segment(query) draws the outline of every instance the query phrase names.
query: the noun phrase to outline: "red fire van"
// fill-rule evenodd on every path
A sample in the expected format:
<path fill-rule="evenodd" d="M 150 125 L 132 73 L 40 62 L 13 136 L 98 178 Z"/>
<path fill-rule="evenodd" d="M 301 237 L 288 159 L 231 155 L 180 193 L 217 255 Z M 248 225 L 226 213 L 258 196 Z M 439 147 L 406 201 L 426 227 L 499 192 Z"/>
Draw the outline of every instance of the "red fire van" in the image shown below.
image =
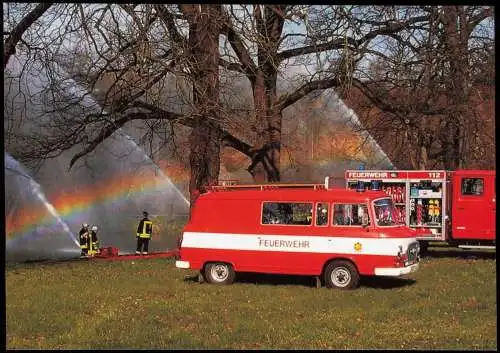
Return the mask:
<path fill-rule="evenodd" d="M 416 271 L 419 265 L 419 244 L 416 239 L 417 231 L 412 230 L 399 220 L 392 200 L 382 191 L 369 191 L 359 192 L 341 188 L 329 189 L 327 177 L 324 184 L 227 185 L 210 187 L 207 192 L 200 195 L 193 206 L 191 216 L 183 231 L 176 268 L 199 270 L 201 279 L 214 284 L 229 284 L 233 282 L 236 272 L 251 272 L 316 276 L 318 284 L 323 283 L 328 287 L 347 289 L 357 287 L 360 275 L 381 276 L 401 276 Z"/>
<path fill-rule="evenodd" d="M 426 229 L 431 232 L 420 234 L 418 238 L 421 243 L 421 248 L 425 249 L 430 241 L 444 241 L 456 247 L 482 249 L 494 249 L 496 245 L 496 172 L 492 170 L 458 170 L 454 171 L 436 170 L 346 170 L 345 175 L 346 183 L 348 188 L 357 188 L 361 182 L 367 188 L 371 188 L 375 185 L 388 194 L 392 199 L 397 212 L 409 227 L 415 229 Z"/>

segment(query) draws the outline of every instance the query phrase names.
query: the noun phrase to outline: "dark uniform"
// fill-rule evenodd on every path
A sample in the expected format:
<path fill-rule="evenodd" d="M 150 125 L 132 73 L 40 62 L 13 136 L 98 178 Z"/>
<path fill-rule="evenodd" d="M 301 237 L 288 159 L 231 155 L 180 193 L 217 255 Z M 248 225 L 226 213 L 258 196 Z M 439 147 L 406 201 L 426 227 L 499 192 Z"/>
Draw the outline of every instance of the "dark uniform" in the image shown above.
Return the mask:
<path fill-rule="evenodd" d="M 139 223 L 136 234 L 137 242 L 136 254 L 141 254 L 141 250 L 144 255 L 148 253 L 149 242 L 151 238 L 152 234 L 152 222 L 148 218 L 148 212 L 143 212 L 144 217 Z"/>
<path fill-rule="evenodd" d="M 89 241 L 88 243 L 89 238 L 89 234 L 88 225 L 84 223 L 81 228 L 79 232 L 79 237 L 81 252 L 81 256 L 84 257 L 88 255 Z"/>

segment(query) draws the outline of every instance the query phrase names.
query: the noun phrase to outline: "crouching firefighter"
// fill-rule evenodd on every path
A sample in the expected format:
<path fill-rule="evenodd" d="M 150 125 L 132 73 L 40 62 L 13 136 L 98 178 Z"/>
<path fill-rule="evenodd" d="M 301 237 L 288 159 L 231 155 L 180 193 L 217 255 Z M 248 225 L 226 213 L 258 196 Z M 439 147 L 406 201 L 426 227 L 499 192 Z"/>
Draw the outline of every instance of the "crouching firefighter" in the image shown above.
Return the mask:
<path fill-rule="evenodd" d="M 94 256 L 95 254 L 99 254 L 100 252 L 99 239 L 98 241 L 97 235 L 98 227 L 95 225 L 91 227 L 90 235 L 88 238 L 88 247 L 89 245 L 88 251 L 88 255 L 90 256 Z"/>
<path fill-rule="evenodd" d="M 89 234 L 88 224 L 84 223 L 83 223 L 81 228 L 79 232 L 79 239 L 81 251 L 81 257 L 86 257 L 88 254 L 88 239 L 90 235 Z"/>
<path fill-rule="evenodd" d="M 152 221 L 149 221 L 148 214 L 145 210 L 143 213 L 143 219 L 139 223 L 136 234 L 137 242 L 136 254 L 141 254 L 141 250 L 143 255 L 149 254 L 148 253 L 149 242 L 152 236 Z"/>

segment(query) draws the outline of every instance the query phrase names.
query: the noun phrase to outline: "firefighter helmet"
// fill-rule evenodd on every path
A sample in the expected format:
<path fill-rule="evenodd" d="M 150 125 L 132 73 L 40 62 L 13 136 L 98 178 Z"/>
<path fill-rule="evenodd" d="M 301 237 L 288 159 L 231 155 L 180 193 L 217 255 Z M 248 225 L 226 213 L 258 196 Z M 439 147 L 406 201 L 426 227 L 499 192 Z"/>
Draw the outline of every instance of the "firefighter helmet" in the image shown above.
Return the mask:
<path fill-rule="evenodd" d="M 83 223 L 82 226 L 83 228 L 87 228 L 88 226 L 88 224 L 87 223 Z"/>
<path fill-rule="evenodd" d="M 99 228 L 95 225 L 93 226 L 92 226 L 91 230 L 93 231 L 97 231 L 98 229 Z"/>

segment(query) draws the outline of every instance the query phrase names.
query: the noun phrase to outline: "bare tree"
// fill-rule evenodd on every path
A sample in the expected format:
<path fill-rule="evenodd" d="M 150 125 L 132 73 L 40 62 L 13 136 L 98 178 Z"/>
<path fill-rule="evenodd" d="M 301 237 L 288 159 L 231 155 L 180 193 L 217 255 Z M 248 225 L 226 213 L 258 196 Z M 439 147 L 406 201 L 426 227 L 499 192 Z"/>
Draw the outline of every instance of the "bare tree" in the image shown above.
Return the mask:
<path fill-rule="evenodd" d="M 491 46 L 494 42 L 493 32 L 491 24 L 492 9 L 487 7 L 448 7 L 420 7 L 415 10 L 429 13 L 429 21 L 419 26 L 412 26 L 408 31 L 392 36 L 392 41 L 385 51 L 372 51 L 376 58 L 371 65 L 371 71 L 367 71 L 364 80 L 354 81 L 353 85 L 362 91 L 384 114 L 365 116 L 364 123 L 370 127 L 370 131 L 381 140 L 386 139 L 385 145 L 393 154 L 393 160 L 398 160 L 402 168 L 413 168 L 417 169 L 436 168 L 454 169 L 471 165 L 472 161 L 465 161 L 481 143 L 491 144 L 492 139 L 488 139 L 488 128 L 478 133 L 478 128 L 486 122 L 484 116 L 478 121 L 479 106 L 485 101 L 477 96 L 477 87 L 474 83 L 475 71 L 484 66 L 479 58 L 491 55 Z M 485 154 L 479 159 L 490 159 Z M 481 135 L 483 142 L 478 141 Z"/>
<path fill-rule="evenodd" d="M 372 40 L 381 36 L 395 34 L 410 26 L 428 20 L 427 15 L 408 16 L 402 19 L 387 13 L 384 8 L 369 9 L 353 7 L 334 6 L 330 7 L 311 7 L 309 23 L 312 30 L 310 34 L 284 33 L 285 21 L 307 21 L 306 12 L 310 9 L 297 6 L 273 5 L 257 5 L 252 7 L 252 14 L 248 7 L 243 7 L 243 19 L 239 28 L 235 24 L 238 18 L 235 14 L 225 23 L 226 36 L 237 61 L 222 61 L 223 67 L 243 73 L 251 83 L 253 93 L 255 114 L 258 122 L 256 129 L 256 140 L 251 149 L 252 163 L 249 168 L 255 180 L 279 181 L 280 177 L 280 162 L 282 111 L 313 91 L 334 87 L 344 89 L 348 86 L 356 66 L 366 53 Z M 307 75 L 307 79 L 290 91 L 277 95 L 277 80 L 284 66 L 294 61 L 298 62 L 305 61 L 305 67 L 310 67 L 313 62 L 317 69 Z M 254 44 L 254 56 L 246 44 L 245 39 Z M 381 20 L 371 20 L 370 11 L 377 13 Z M 321 57 L 330 64 L 321 66 Z M 309 62 L 311 55 L 317 56 L 315 60 Z M 301 41 L 295 40 L 302 37 Z"/>
<path fill-rule="evenodd" d="M 470 48 L 470 38 L 476 26 L 484 20 L 492 15 L 492 8 L 480 8 L 460 6 L 444 6 L 440 14 L 440 20 L 443 26 L 442 39 L 444 50 L 445 59 L 448 65 L 447 69 L 448 79 L 445 87 L 451 92 L 450 97 L 451 108 L 447 113 L 441 131 L 440 138 L 443 150 L 443 164 L 446 169 L 463 168 L 466 154 L 467 142 L 470 138 L 468 133 L 473 124 L 474 115 L 470 105 L 471 87 Z"/>
<path fill-rule="evenodd" d="M 77 147 L 70 162 L 70 167 L 117 131 L 135 121 L 142 121 L 147 136 L 162 127 L 158 122 L 168 122 L 172 128 L 181 124 L 191 129 L 190 145 L 191 183 L 189 188 L 193 191 L 215 181 L 219 174 L 221 138 L 232 138 L 220 125 L 218 40 L 221 20 L 216 19 L 221 10 L 215 5 L 170 6 L 160 5 L 91 5 L 75 4 L 71 26 L 80 30 L 74 34 L 79 44 L 64 52 L 46 52 L 46 62 L 47 80 L 45 90 L 37 96 L 49 96 L 43 114 L 50 114 L 50 118 L 35 119 L 37 133 L 19 134 L 16 140 L 16 156 L 24 161 L 50 158 Z M 182 78 L 174 97 L 167 96 L 171 89 L 164 87 L 176 77 Z M 89 91 L 75 88 L 75 80 Z"/>

